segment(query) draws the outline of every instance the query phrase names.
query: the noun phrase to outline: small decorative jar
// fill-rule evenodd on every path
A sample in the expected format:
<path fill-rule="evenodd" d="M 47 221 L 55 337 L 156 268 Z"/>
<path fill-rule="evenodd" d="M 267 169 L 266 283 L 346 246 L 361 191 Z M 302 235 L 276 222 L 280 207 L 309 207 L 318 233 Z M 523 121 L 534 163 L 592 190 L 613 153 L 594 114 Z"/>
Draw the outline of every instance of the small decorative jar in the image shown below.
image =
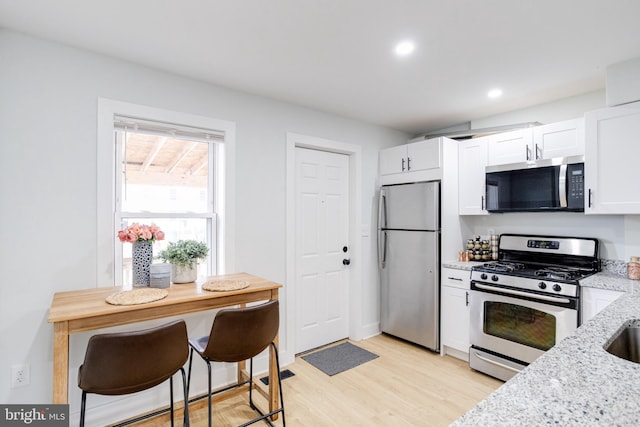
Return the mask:
<path fill-rule="evenodd" d="M 475 245 L 474 240 L 472 239 L 468 239 L 467 242 L 466 248 L 469 249 L 473 249 Z"/>
<path fill-rule="evenodd" d="M 632 256 L 627 264 L 627 274 L 629 279 L 636 280 L 640 280 L 640 257 L 636 256 Z"/>

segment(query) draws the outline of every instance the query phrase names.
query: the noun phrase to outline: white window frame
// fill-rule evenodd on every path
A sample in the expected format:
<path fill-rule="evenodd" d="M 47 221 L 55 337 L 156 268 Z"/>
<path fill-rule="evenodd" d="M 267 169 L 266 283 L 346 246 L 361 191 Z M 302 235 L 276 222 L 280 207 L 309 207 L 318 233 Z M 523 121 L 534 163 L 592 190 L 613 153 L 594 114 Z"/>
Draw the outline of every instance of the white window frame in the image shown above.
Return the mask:
<path fill-rule="evenodd" d="M 141 105 L 107 99 L 99 97 L 97 124 L 97 225 L 96 248 L 97 260 L 96 283 L 97 287 L 120 284 L 122 275 L 118 268 L 121 264 L 121 243 L 115 236 L 120 223 L 116 221 L 116 153 L 114 139 L 114 116 L 126 116 L 162 122 L 222 131 L 225 135 L 225 142 L 218 145 L 215 156 L 219 159 L 214 170 L 215 176 L 210 176 L 214 183 L 214 212 L 216 212 L 215 228 L 210 237 L 217 245 L 215 252 L 216 256 L 217 274 L 223 274 L 228 271 L 234 271 L 235 259 L 234 230 L 235 196 L 235 123 L 228 121 Z M 140 217 L 149 217 L 149 214 L 141 213 Z"/>
<path fill-rule="evenodd" d="M 134 212 L 122 210 L 123 173 L 122 169 L 123 161 L 123 149 L 126 143 L 125 138 L 126 131 L 121 130 L 115 134 L 114 143 L 115 151 L 115 184 L 114 223 L 117 227 L 126 218 L 134 221 L 141 218 L 160 219 L 172 218 L 199 219 L 206 220 L 206 243 L 209 248 L 216 242 L 217 229 L 216 225 L 217 221 L 215 198 L 215 188 L 216 184 L 215 173 L 218 159 L 225 158 L 221 153 L 224 148 L 224 143 L 209 141 L 207 168 L 208 166 L 207 201 L 207 207 L 206 212 L 196 212 L 183 213 L 169 212 L 165 213 L 149 212 Z M 123 271 L 124 266 L 123 259 L 123 244 L 115 244 L 114 251 L 114 266 L 115 272 L 114 285 L 122 285 L 122 274 L 117 274 Z M 210 252 L 216 255 L 215 257 L 207 257 L 207 271 L 211 273 L 217 272 L 217 250 Z M 202 141 L 199 143 L 208 143 Z"/>

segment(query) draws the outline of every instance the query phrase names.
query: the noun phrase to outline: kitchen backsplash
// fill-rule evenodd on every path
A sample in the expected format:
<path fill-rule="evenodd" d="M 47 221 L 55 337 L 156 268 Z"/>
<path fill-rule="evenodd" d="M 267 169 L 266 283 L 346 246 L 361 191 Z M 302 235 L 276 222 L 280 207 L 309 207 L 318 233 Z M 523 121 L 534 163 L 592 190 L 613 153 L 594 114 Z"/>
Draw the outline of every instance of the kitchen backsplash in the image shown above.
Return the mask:
<path fill-rule="evenodd" d="M 627 263 L 622 260 L 613 260 L 601 259 L 601 271 L 625 277 L 627 276 Z"/>

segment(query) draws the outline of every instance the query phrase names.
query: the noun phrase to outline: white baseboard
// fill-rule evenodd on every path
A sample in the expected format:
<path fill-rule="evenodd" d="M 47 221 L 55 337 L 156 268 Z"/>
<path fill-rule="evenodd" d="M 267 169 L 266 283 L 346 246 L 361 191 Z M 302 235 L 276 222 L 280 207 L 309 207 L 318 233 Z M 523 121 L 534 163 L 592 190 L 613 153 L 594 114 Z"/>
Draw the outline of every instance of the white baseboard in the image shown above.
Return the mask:
<path fill-rule="evenodd" d="M 380 326 L 380 322 L 375 322 L 363 326 L 356 337 L 351 338 L 358 341 L 370 338 L 378 335 L 381 333 Z"/>
<path fill-rule="evenodd" d="M 451 347 L 445 346 L 443 344 L 442 348 L 441 353 L 442 356 L 447 355 L 449 355 L 458 359 L 460 359 L 467 362 L 469 361 L 469 354 L 468 352 L 464 352 Z"/>

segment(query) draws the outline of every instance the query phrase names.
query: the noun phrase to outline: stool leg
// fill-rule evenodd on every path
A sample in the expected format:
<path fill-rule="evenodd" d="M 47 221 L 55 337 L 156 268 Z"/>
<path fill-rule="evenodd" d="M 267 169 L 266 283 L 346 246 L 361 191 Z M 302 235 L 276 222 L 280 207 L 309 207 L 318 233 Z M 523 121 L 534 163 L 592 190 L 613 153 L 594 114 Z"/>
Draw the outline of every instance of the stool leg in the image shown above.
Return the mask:
<path fill-rule="evenodd" d="M 187 384 L 186 376 L 184 368 L 181 367 L 180 369 L 182 377 L 183 388 L 184 404 L 183 425 L 186 427 L 190 427 L 189 406 L 189 402 Z"/>
<path fill-rule="evenodd" d="M 81 406 L 80 423 L 80 427 L 84 427 L 85 421 L 86 400 L 86 393 L 84 390 L 82 393 Z"/>
<path fill-rule="evenodd" d="M 282 386 L 280 368 L 278 350 L 274 342 L 271 343 L 275 351 L 274 353 L 276 361 L 276 365 L 278 373 L 279 396 L 280 398 L 280 406 L 282 417 L 283 427 L 286 427 L 286 423 L 284 407 L 283 393 Z"/>
<path fill-rule="evenodd" d="M 212 425 L 212 405 L 211 401 L 212 401 L 211 397 L 212 387 L 212 378 L 211 365 L 209 361 L 206 361 L 208 370 L 208 426 L 211 427 Z"/>
<path fill-rule="evenodd" d="M 249 399 L 250 407 L 254 410 L 256 409 L 255 404 L 254 406 L 252 398 L 253 380 L 252 382 L 253 374 L 253 358 L 251 358 L 250 361 L 250 367 L 249 386 Z"/>
<path fill-rule="evenodd" d="M 190 350 L 189 365 L 187 383 L 187 393 L 190 389 L 190 385 L 192 366 L 193 354 L 194 350 L 192 347 Z"/>
<path fill-rule="evenodd" d="M 169 377 L 170 387 L 170 408 L 171 422 L 171 426 L 174 427 L 174 411 L 173 392 L 173 377 Z"/>

